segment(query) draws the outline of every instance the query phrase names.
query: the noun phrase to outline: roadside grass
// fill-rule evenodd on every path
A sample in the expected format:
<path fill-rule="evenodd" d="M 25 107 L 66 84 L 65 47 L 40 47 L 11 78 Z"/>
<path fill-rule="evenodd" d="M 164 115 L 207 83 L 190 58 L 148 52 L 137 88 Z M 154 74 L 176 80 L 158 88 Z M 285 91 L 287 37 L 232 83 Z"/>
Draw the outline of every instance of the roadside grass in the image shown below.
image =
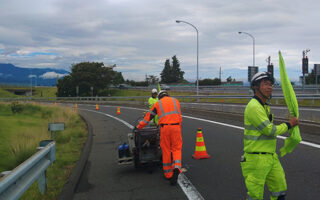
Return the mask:
<path fill-rule="evenodd" d="M 57 87 L 35 87 L 34 89 L 35 91 L 33 95 L 35 97 L 56 97 Z"/>
<path fill-rule="evenodd" d="M 11 98 L 18 97 L 18 95 L 16 95 L 13 93 L 9 92 L 3 88 L 1 86 L 0 88 L 0 98 Z"/>
<path fill-rule="evenodd" d="M 30 91 L 30 87 L 26 87 L 10 86 L 0 86 L 0 98 L 7 98 L 22 97 L 26 97 L 26 95 L 15 95 L 14 92 L 17 91 Z M 56 97 L 57 87 L 34 87 L 32 88 L 33 92 L 33 97 Z"/>
<path fill-rule="evenodd" d="M 20 199 L 37 199 L 56 199 L 60 193 L 70 174 L 72 169 L 79 157 L 87 135 L 87 129 L 85 124 L 77 113 L 72 108 L 68 108 L 55 106 L 47 106 L 19 103 L 18 105 L 22 107 L 22 111 L 14 114 L 11 110 L 12 104 L 0 104 L 0 172 L 3 171 L 11 170 L 27 159 L 35 153 L 40 141 L 50 139 L 50 134 L 47 129 L 49 122 L 64 122 L 67 130 L 55 132 L 54 138 L 56 143 L 56 160 L 47 170 L 47 192 L 43 195 L 38 192 L 37 181 L 26 191 Z"/>

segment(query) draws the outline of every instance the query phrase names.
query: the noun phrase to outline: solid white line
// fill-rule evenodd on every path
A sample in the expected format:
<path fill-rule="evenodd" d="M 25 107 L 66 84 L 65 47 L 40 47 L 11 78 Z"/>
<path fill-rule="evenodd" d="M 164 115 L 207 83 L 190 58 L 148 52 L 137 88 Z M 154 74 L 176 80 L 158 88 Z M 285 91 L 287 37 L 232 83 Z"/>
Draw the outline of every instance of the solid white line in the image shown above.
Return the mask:
<path fill-rule="evenodd" d="M 181 173 L 178 178 L 178 183 L 181 188 L 188 198 L 190 200 L 204 200 L 204 199 L 201 194 L 200 194 L 189 180 L 184 174 L 185 173 Z"/>
<path fill-rule="evenodd" d="M 182 173 L 181 172 L 178 179 L 178 183 L 181 188 L 189 200 L 205 200 L 202 196 L 193 185 L 186 176 Z M 182 117 L 210 123 L 216 124 L 233 128 L 237 129 L 244 130 L 244 128 L 239 126 L 223 123 L 205 119 L 188 116 L 182 115 Z M 108 114 L 96 111 L 85 109 L 78 109 L 80 110 L 84 110 L 88 111 L 93 112 L 107 116 L 117 120 L 123 123 L 131 129 L 135 127 L 123 120 Z M 320 149 L 320 145 L 308 142 L 303 141 L 299 142 L 302 144 Z M 142 109 L 129 107 L 120 107 L 123 108 L 138 110 L 147 111 L 146 109 Z M 279 138 L 284 140 L 288 137 L 281 136 L 276 136 Z M 101 107 L 117 107 L 115 106 L 107 106 L 105 105 Z"/>
<path fill-rule="evenodd" d="M 180 103 L 182 104 L 186 104 L 184 105 L 191 104 L 197 105 L 214 106 L 221 106 L 223 105 L 225 107 L 246 107 L 246 105 L 230 104 L 218 104 L 212 103 L 214 104 L 208 103 L 207 104 L 201 103 Z M 299 108 L 299 111 L 313 111 L 320 112 L 320 109 L 306 108 Z M 281 106 L 282 107 L 276 106 L 269 106 L 273 109 L 284 110 L 288 110 L 287 107 Z"/>
<path fill-rule="evenodd" d="M 121 122 L 126 125 L 129 129 L 133 129 L 135 127 L 125 121 L 121 119 L 108 114 L 96 111 L 85 109 L 78 109 L 80 110 L 84 110 L 97 113 L 100 114 L 110 117 L 120 122 Z"/>
<path fill-rule="evenodd" d="M 184 174 L 185 173 L 181 173 L 178 178 L 178 183 L 181 188 L 189 200 L 205 200 L 189 180 Z M 83 110 L 100 114 L 110 117 L 123 123 L 131 129 L 132 129 L 135 127 L 123 120 L 108 114 L 92 110 L 84 109 L 80 109 L 78 110 Z"/>
<path fill-rule="evenodd" d="M 200 121 L 202 121 L 210 123 L 216 124 L 233 128 L 237 129 L 244 130 L 244 128 L 239 126 L 223 123 L 210 120 L 199 118 L 188 116 L 182 115 L 182 117 L 183 117 Z M 313 143 L 304 141 L 302 141 L 299 143 L 308 146 L 309 146 L 320 149 L 320 145 L 318 144 Z M 138 110 L 148 111 L 146 109 L 142 109 L 129 107 L 121 107 L 124 108 Z M 282 136 L 277 136 L 277 138 L 285 140 L 288 137 Z M 104 106 L 107 107 L 116 107 L 114 106 Z"/>

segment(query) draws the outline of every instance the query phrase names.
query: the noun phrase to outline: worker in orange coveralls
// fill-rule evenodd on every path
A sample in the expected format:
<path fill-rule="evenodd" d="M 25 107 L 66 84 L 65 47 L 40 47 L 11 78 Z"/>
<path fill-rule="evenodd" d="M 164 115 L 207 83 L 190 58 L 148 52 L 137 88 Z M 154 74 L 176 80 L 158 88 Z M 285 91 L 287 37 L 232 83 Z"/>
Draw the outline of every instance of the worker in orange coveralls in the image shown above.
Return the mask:
<path fill-rule="evenodd" d="M 148 112 L 143 119 L 138 125 L 135 129 L 141 129 L 148 124 L 148 122 L 154 118 L 157 114 L 159 118 L 160 134 L 160 146 L 162 150 L 162 156 L 164 175 L 166 179 L 170 180 L 171 185 L 176 185 L 178 176 L 181 172 L 181 152 L 182 146 L 181 125 L 182 119 L 180 105 L 179 101 L 173 97 L 169 97 L 167 91 L 163 90 L 158 93 L 159 100 L 154 105 Z"/>

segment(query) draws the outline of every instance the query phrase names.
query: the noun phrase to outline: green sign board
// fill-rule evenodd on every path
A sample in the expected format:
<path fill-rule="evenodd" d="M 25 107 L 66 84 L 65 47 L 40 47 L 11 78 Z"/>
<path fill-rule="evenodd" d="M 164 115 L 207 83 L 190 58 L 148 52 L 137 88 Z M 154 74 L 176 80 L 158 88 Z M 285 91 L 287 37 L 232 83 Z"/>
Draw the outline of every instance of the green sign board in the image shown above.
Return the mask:
<path fill-rule="evenodd" d="M 65 123 L 49 123 L 48 126 L 48 131 L 60 131 L 65 130 Z"/>

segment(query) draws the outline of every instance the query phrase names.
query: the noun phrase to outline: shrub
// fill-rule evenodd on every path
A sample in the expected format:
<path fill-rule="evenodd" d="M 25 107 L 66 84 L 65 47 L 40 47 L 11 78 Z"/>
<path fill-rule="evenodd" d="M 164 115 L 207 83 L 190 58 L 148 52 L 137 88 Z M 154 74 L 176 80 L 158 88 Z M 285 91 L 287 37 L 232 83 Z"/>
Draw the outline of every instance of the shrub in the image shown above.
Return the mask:
<path fill-rule="evenodd" d="M 11 110 L 13 114 L 20 113 L 23 111 L 23 105 L 19 104 L 19 102 L 12 102 L 10 106 L 11 108 Z"/>

